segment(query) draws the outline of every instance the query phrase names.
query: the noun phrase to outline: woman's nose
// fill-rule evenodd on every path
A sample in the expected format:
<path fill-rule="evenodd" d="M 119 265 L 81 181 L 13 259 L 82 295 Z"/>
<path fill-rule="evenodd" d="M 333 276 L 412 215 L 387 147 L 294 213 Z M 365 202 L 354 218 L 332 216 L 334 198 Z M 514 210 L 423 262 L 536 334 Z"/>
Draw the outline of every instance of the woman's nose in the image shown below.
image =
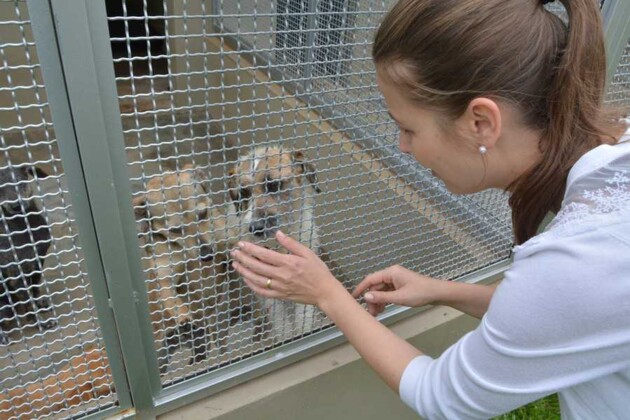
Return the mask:
<path fill-rule="evenodd" d="M 406 136 L 401 133 L 399 136 L 399 148 L 401 152 L 406 153 L 410 153 L 411 151 L 410 142 Z"/>

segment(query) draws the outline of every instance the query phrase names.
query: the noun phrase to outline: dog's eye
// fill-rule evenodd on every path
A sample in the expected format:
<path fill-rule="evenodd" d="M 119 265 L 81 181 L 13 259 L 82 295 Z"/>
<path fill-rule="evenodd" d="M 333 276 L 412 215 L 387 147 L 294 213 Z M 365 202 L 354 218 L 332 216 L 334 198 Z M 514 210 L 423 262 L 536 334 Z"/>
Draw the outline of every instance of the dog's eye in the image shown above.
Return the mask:
<path fill-rule="evenodd" d="M 248 200 L 251 196 L 251 192 L 249 188 L 241 188 L 240 193 L 240 199 L 243 200 Z"/>
<path fill-rule="evenodd" d="M 268 180 L 265 185 L 266 185 L 266 189 L 267 193 L 275 193 L 279 191 L 281 187 L 281 182 L 277 180 Z"/>
<path fill-rule="evenodd" d="M 198 214 L 199 221 L 200 220 L 207 220 L 208 216 L 208 210 L 206 209 L 202 209 Z"/>
<path fill-rule="evenodd" d="M 184 234 L 184 230 L 183 226 L 175 226 L 169 228 L 169 232 L 176 234 Z"/>

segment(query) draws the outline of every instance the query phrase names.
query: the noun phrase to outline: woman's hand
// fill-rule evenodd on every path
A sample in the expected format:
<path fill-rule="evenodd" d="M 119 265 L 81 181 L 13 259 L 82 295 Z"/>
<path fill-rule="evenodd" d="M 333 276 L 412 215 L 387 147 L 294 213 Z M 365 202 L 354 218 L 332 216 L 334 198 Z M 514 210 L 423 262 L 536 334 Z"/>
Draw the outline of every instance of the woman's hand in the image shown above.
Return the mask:
<path fill-rule="evenodd" d="M 363 293 L 368 306 L 368 311 L 375 316 L 382 312 L 387 304 L 391 303 L 405 306 L 414 307 L 435 303 L 443 287 L 446 282 L 421 275 L 398 265 L 395 265 L 367 276 L 356 288 L 352 294 L 356 299 Z"/>
<path fill-rule="evenodd" d="M 332 274 L 326 265 L 312 250 L 278 231 L 276 235 L 276 239 L 280 245 L 287 249 L 291 254 L 283 254 L 246 242 L 238 242 L 239 249 L 232 251 L 231 254 L 235 261 L 232 265 L 243 277 L 247 285 L 256 293 L 264 297 L 286 299 L 305 304 L 317 305 L 321 309 L 323 303 L 336 293 L 347 293 L 344 287 Z"/>

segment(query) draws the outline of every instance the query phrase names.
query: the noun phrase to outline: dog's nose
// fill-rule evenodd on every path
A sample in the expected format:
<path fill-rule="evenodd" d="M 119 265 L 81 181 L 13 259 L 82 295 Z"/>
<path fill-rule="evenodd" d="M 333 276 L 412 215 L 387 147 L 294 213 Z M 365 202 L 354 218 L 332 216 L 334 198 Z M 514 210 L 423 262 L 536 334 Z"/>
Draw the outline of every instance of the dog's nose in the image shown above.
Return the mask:
<path fill-rule="evenodd" d="M 214 255 L 214 251 L 213 247 L 207 244 L 203 244 L 200 248 L 200 257 L 202 261 L 207 262 L 213 260 Z"/>
<path fill-rule="evenodd" d="M 278 216 L 266 216 L 251 222 L 249 227 L 249 231 L 256 236 L 260 237 L 272 234 L 277 230 L 279 223 Z"/>
<path fill-rule="evenodd" d="M 254 221 L 250 224 L 249 229 L 250 233 L 254 234 L 256 236 L 264 236 L 265 228 L 265 223 L 264 219 L 260 219 L 255 221 Z"/>

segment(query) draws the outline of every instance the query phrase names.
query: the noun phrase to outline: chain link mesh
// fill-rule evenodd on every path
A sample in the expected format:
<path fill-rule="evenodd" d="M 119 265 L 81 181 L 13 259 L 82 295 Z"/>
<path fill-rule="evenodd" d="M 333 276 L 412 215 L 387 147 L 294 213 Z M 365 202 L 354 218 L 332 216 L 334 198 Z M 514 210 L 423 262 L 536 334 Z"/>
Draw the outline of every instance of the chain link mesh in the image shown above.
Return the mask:
<path fill-rule="evenodd" d="M 116 404 L 116 399 L 92 300 L 90 287 L 60 158 L 26 6 L 24 1 L 2 1 L 0 7 L 0 321 L 0 419 L 48 417 L 66 418 L 88 413 Z"/>
<path fill-rule="evenodd" d="M 612 81 L 611 81 L 608 94 L 606 99 L 608 103 L 616 107 L 625 108 L 626 112 L 630 115 L 630 39 L 625 48 Z"/>
<path fill-rule="evenodd" d="M 429 275 L 450 279 L 507 258 L 511 245 L 509 214 L 503 193 L 489 192 L 466 198 L 453 197 L 427 171 L 396 150 L 397 129 L 390 121 L 376 86 L 370 51 L 372 35 L 391 2 L 340 0 L 216 1 L 199 1 L 122 3 L 109 9 L 109 22 L 126 146 L 155 337 L 164 386 L 237 361 L 329 326 L 329 321 L 316 310 L 300 305 L 264 301 L 251 295 L 230 266 L 226 253 L 241 237 L 274 246 L 264 239 L 267 224 L 275 224 L 322 254 L 339 280 L 350 288 L 369 273 L 397 263 Z M 312 168 L 318 179 L 319 194 L 301 177 L 300 163 Z M 203 262 L 204 248 L 212 245 L 215 259 Z M 271 189 L 281 188 L 289 204 L 275 198 Z M 235 204 L 251 210 L 235 214 Z M 274 176 L 287 185 L 269 184 Z"/>
<path fill-rule="evenodd" d="M 494 190 L 463 197 L 453 196 L 428 171 L 397 150 L 397 130 L 378 91 L 370 51 L 373 34 L 392 1 L 360 0 L 181 0 L 114 0 L 106 2 L 118 94 L 140 247 L 162 384 L 167 387 L 193 376 L 236 363 L 331 326 L 319 311 L 302 305 L 263 300 L 252 295 L 231 268 L 228 253 L 240 238 L 275 246 L 266 236 L 278 227 L 321 254 L 337 278 L 350 289 L 369 273 L 396 263 L 437 278 L 454 279 L 507 258 L 513 242 L 506 194 Z M 21 406 L 22 390 L 47 390 L 41 404 L 58 417 L 77 415 L 116 403 L 95 316 L 88 282 L 25 7 L 22 1 L 0 2 L 0 145 L 3 194 L 0 198 L 4 234 L 0 236 L 3 275 L 2 310 L 12 311 L 5 333 L 9 344 L 0 347 L 2 398 L 9 401 L 6 411 Z M 77 400 L 65 393 L 65 387 L 76 385 L 76 368 L 93 370 L 107 390 Z M 628 103 L 628 53 L 626 49 L 608 99 Z M 26 225 L 27 244 L 15 243 L 10 232 L 17 211 L 38 217 L 42 227 Z M 34 294 L 40 292 L 53 303 L 48 310 Z M 28 171 L 36 166 L 46 171 L 46 177 Z M 34 274 L 41 277 L 41 288 L 32 280 Z"/>

